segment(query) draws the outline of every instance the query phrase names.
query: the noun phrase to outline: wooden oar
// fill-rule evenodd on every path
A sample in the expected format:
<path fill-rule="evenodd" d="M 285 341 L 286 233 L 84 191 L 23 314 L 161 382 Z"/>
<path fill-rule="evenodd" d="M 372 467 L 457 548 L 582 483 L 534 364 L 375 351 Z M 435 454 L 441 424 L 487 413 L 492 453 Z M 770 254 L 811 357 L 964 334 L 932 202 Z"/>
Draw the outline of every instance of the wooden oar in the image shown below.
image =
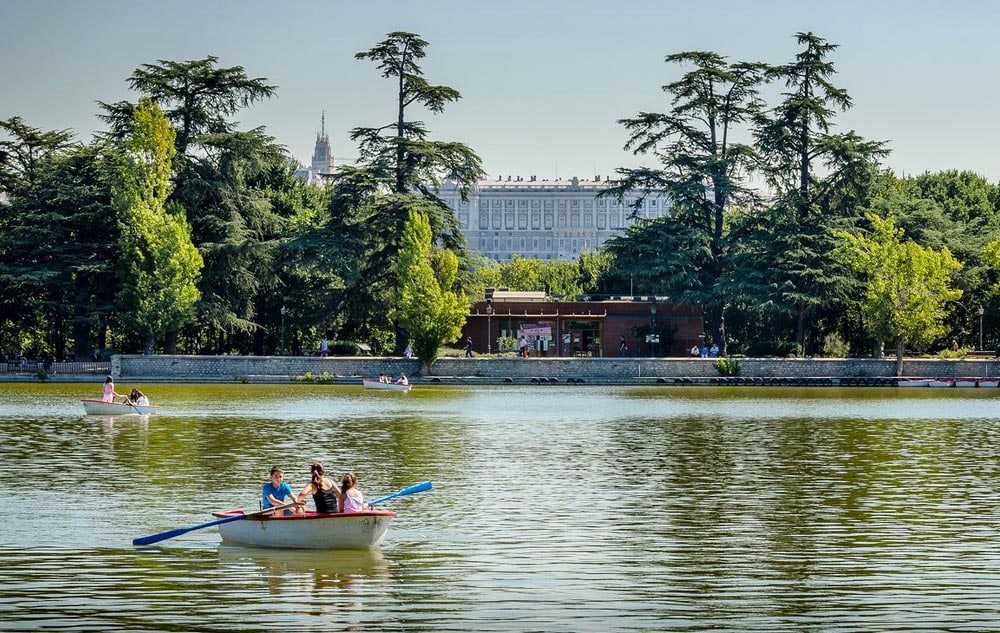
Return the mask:
<path fill-rule="evenodd" d="M 379 503 L 398 497 L 417 493 L 429 490 L 432 488 L 432 482 L 430 480 L 405 488 L 392 494 L 381 497 L 369 502 L 369 505 L 373 506 Z"/>
<path fill-rule="evenodd" d="M 133 546 L 145 546 L 175 537 L 193 531 L 229 522 L 243 519 L 252 516 L 267 514 L 296 505 L 296 502 L 290 502 L 261 510 L 224 518 L 185 528 L 180 528 L 148 536 L 137 538 L 133 540 Z"/>

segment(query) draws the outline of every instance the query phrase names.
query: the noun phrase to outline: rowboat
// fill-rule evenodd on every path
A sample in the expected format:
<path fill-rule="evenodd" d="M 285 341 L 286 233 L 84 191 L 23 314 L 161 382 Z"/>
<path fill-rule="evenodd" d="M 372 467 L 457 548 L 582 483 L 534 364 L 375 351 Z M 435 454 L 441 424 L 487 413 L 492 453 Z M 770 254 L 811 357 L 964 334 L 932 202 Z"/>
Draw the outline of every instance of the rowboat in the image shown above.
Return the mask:
<path fill-rule="evenodd" d="M 411 385 L 407 384 L 386 383 L 375 379 L 363 378 L 362 378 L 364 389 L 406 391 L 410 391 Z"/>
<path fill-rule="evenodd" d="M 933 387 L 954 387 L 955 383 L 954 379 L 942 378 L 935 379 L 931 379 L 928 386 Z"/>
<path fill-rule="evenodd" d="M 954 386 L 961 388 L 972 388 L 977 387 L 978 383 L 978 378 L 956 378 L 954 381 Z"/>
<path fill-rule="evenodd" d="M 381 542 L 395 513 L 384 509 L 349 513 L 326 513 L 306 512 L 302 514 L 283 516 L 253 516 L 220 524 L 219 529 L 223 543 L 266 548 L 317 549 L 367 549 L 375 547 Z M 214 511 L 213 516 L 221 519 L 242 515 L 244 510 Z"/>
<path fill-rule="evenodd" d="M 1000 379 L 979 379 L 977 385 L 978 387 L 983 388 L 997 388 L 1000 383 Z"/>
<path fill-rule="evenodd" d="M 106 402 L 96 399 L 82 399 L 86 415 L 104 415 L 155 414 L 158 407 L 150 405 L 133 405 L 115 402 Z"/>
<path fill-rule="evenodd" d="M 930 382 L 928 379 L 908 379 L 904 380 L 900 380 L 896 383 L 898 387 L 925 387 L 929 386 Z"/>

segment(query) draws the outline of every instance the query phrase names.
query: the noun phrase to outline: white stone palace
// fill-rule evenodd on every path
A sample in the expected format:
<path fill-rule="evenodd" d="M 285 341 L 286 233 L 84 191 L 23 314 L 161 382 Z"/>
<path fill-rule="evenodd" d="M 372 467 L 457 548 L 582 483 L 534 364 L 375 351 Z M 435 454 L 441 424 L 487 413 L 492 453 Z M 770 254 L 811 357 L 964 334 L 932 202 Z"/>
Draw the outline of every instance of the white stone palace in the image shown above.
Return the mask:
<path fill-rule="evenodd" d="M 472 188 L 466 201 L 461 200 L 456 185 L 451 182 L 444 182 L 439 194 L 456 214 L 469 246 L 489 258 L 500 261 L 510 261 L 514 255 L 539 259 L 577 259 L 581 254 L 595 250 L 611 237 L 639 219 L 653 219 L 665 215 L 669 209 L 669 201 L 665 194 L 654 194 L 643 199 L 637 211 L 632 205 L 642 196 L 637 193 L 627 195 L 622 203 L 612 197 L 597 198 L 598 194 L 607 189 L 608 183 L 597 176 L 592 180 L 569 179 L 539 180 L 533 176 L 527 179 L 509 176 L 495 180 L 481 180 Z"/>

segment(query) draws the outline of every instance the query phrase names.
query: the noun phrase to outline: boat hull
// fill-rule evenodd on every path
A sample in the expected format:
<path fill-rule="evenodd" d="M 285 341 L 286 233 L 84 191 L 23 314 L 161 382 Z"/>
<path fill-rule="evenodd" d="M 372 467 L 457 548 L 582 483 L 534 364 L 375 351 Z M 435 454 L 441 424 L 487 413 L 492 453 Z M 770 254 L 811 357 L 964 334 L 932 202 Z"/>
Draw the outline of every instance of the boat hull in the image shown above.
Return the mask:
<path fill-rule="evenodd" d="M 411 386 L 410 384 L 404 385 L 392 383 L 385 383 L 375 380 L 363 378 L 363 384 L 365 389 L 382 390 L 402 391 L 406 392 L 410 390 Z"/>
<path fill-rule="evenodd" d="M 900 380 L 896 383 L 898 387 L 929 387 L 930 381 L 926 379 L 910 379 L 908 380 Z"/>
<path fill-rule="evenodd" d="M 223 543 L 265 548 L 308 549 L 368 549 L 378 546 L 384 537 L 395 513 L 390 511 L 375 510 L 355 513 L 323 513 L 307 512 L 301 515 L 270 517 L 255 516 L 220 524 L 219 529 Z M 212 513 L 215 517 L 226 518 L 243 514 L 242 509 Z"/>
<path fill-rule="evenodd" d="M 86 414 L 91 415 L 119 415 L 154 414 L 158 411 L 156 406 L 130 405 L 122 403 L 111 403 L 93 399 L 83 399 L 82 401 Z"/>

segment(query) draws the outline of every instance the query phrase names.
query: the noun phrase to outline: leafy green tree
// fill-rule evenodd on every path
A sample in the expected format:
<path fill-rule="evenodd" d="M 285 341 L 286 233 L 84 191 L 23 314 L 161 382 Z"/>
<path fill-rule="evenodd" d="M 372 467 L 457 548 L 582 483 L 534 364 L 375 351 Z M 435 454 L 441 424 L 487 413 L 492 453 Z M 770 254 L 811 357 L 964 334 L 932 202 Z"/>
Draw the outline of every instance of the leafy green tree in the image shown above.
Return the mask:
<path fill-rule="evenodd" d="M 673 107 L 666 113 L 641 112 L 635 117 L 620 120 L 631 136 L 624 147 L 638 154 L 651 154 L 659 160 L 660 168 L 617 169 L 619 177 L 606 194 L 622 198 L 631 191 L 666 191 L 673 204 L 671 216 L 660 221 L 641 222 L 626 234 L 609 241 L 607 248 L 622 275 L 639 276 L 647 293 L 670 294 L 683 302 L 704 304 L 724 353 L 723 318 L 726 297 L 719 284 L 725 273 L 728 248 L 725 216 L 732 205 L 749 204 L 753 197 L 744 179 L 757 160 L 752 146 L 734 141 L 737 130 L 759 112 L 761 104 L 757 91 L 765 68 L 760 63 L 728 63 L 724 57 L 712 52 L 685 52 L 668 55 L 665 62 L 694 66 L 679 79 L 662 87 Z M 651 271 L 657 270 L 671 273 L 668 277 Z M 669 245 L 677 248 L 662 250 L 658 247 Z"/>
<path fill-rule="evenodd" d="M 114 204 L 119 213 L 123 278 L 119 295 L 120 317 L 124 323 L 147 339 L 146 350 L 150 354 L 157 338 L 192 321 L 195 315 L 194 307 L 199 297 L 196 283 L 203 264 L 201 256 L 190 240 L 190 231 L 181 209 L 169 208 L 168 201 L 175 132 L 153 99 L 143 98 L 135 109 L 133 130 L 125 142 L 120 186 L 114 191 Z"/>
<path fill-rule="evenodd" d="M 453 289 L 457 272 L 457 258 L 450 250 L 433 248 L 429 219 L 422 208 L 427 203 L 418 203 L 413 206 L 403 234 L 399 258 L 396 265 L 399 284 L 394 315 L 408 334 L 414 351 L 423 363 L 425 372 L 429 372 L 437 358 L 439 348 L 442 344 L 455 341 L 459 338 L 468 313 L 469 303 L 464 293 Z"/>
<path fill-rule="evenodd" d="M 201 298 L 197 308 L 202 331 L 190 334 L 201 341 L 215 339 L 208 351 L 220 352 L 235 349 L 248 353 L 272 316 L 261 311 L 280 305 L 280 287 L 275 254 L 283 236 L 284 218 L 273 212 L 269 187 L 275 178 L 290 178 L 285 151 L 260 128 L 242 132 L 231 118 L 241 110 L 275 95 L 276 88 L 263 78 L 250 78 L 242 66 L 221 67 L 216 56 L 180 62 L 164 60 L 140 66 L 128 79 L 129 87 L 156 101 L 177 130 L 174 184 L 169 200 L 186 210 L 193 240 L 205 263 L 199 283 Z M 102 105 L 112 138 L 122 138 L 129 130 L 133 104 L 126 101 Z M 176 332 L 167 332 L 164 347 L 168 353 L 176 348 Z"/>
<path fill-rule="evenodd" d="M 873 231 L 868 235 L 843 231 L 836 234 L 842 241 L 840 252 L 850 267 L 861 275 L 865 286 L 862 312 L 867 328 L 877 341 L 895 341 L 897 359 L 895 375 L 901 375 L 905 343 L 921 346 L 928 344 L 944 331 L 943 322 L 946 302 L 960 299 L 963 291 L 950 288 L 949 283 L 952 275 L 962 267 L 946 248 L 938 251 L 921 246 L 910 240 L 903 241 L 904 235 L 891 218 L 882 218 L 874 214 L 868 214 Z"/>
<path fill-rule="evenodd" d="M 954 275 L 953 286 L 963 291 L 963 296 L 976 298 L 976 303 L 986 308 L 988 316 L 994 314 L 995 301 L 990 290 L 995 278 L 994 270 L 984 255 L 987 244 L 998 236 L 998 226 L 991 218 L 990 203 L 995 187 L 970 174 L 963 176 L 958 172 L 942 172 L 914 177 L 898 178 L 891 174 L 880 176 L 876 193 L 868 206 L 874 212 L 884 217 L 892 217 L 909 238 L 923 246 L 937 250 L 947 248 L 964 266 Z M 974 304 L 956 301 L 947 304 L 948 316 L 945 321 L 948 331 L 941 336 L 940 343 L 945 344 L 951 340 L 965 341 L 976 339 L 979 323 Z"/>

